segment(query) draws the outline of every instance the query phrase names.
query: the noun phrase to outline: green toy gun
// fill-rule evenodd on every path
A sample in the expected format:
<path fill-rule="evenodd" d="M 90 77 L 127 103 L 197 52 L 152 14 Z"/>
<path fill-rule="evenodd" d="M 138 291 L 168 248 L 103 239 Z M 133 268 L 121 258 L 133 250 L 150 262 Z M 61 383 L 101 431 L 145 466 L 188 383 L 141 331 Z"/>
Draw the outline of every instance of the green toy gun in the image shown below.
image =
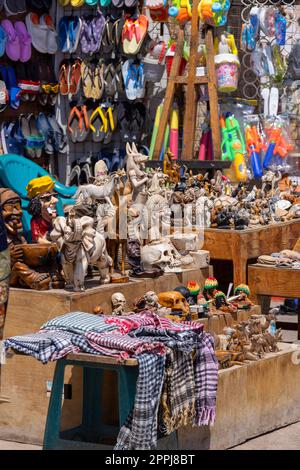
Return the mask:
<path fill-rule="evenodd" d="M 239 121 L 233 115 L 229 115 L 225 120 L 224 116 L 221 116 L 220 121 L 222 137 L 221 148 L 222 153 L 221 158 L 222 161 L 229 160 L 233 162 L 233 165 L 236 176 L 239 181 L 245 181 L 247 178 L 247 170 L 245 161 L 246 147 L 244 139 L 240 129 Z"/>
<path fill-rule="evenodd" d="M 221 127 L 222 141 L 221 145 L 222 153 L 221 157 L 222 161 L 228 160 L 233 161 L 237 154 L 246 154 L 246 148 L 244 139 L 240 129 L 239 121 L 232 115 L 225 119 L 224 116 L 221 116 L 220 121 Z"/>

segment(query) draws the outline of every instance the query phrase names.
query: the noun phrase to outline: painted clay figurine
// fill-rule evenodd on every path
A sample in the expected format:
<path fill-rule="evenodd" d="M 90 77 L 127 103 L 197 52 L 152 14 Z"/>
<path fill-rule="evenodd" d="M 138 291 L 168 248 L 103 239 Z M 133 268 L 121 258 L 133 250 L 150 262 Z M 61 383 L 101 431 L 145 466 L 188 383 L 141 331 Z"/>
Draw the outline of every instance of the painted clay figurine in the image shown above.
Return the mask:
<path fill-rule="evenodd" d="M 55 244 L 44 243 L 34 244 L 28 244 L 23 235 L 21 199 L 16 193 L 9 189 L 0 188 L 0 204 L 2 208 L 3 217 L 7 233 L 7 239 L 10 253 L 11 263 L 11 268 L 10 285 L 16 287 L 24 287 L 36 290 L 46 290 L 52 287 L 58 288 L 63 286 L 64 283 L 60 271 L 60 267 L 57 263 L 57 248 Z"/>
<path fill-rule="evenodd" d="M 27 195 L 30 200 L 28 211 L 32 216 L 31 223 L 32 241 L 35 243 L 51 243 L 49 236 L 53 226 L 53 220 L 57 217 L 56 205 L 58 201 L 53 191 L 54 187 L 54 182 L 50 176 L 42 176 L 44 177 L 37 178 L 30 181 L 26 189 L 27 191 Z"/>

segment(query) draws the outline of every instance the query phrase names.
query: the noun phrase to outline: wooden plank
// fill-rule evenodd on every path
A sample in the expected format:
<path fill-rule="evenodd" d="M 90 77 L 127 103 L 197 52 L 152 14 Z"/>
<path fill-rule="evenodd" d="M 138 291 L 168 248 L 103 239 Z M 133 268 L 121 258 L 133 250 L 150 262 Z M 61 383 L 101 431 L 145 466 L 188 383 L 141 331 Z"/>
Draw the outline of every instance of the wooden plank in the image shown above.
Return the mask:
<path fill-rule="evenodd" d="M 214 57 L 213 32 L 212 28 L 208 27 L 205 37 L 206 50 L 207 58 L 207 72 L 209 80 L 208 83 L 209 105 L 210 107 L 210 119 L 212 134 L 214 157 L 215 160 L 220 160 L 221 156 L 221 139 L 219 119 L 218 99 L 217 88 L 217 82 L 216 77 Z"/>
<path fill-rule="evenodd" d="M 266 267 L 259 265 L 249 265 L 248 270 L 249 286 L 252 294 L 256 296 L 261 295 L 276 296 L 288 298 L 300 298 L 300 270 L 296 269 L 272 267 Z"/>
<path fill-rule="evenodd" d="M 180 64 L 181 64 L 183 47 L 184 41 L 184 31 L 179 28 L 177 40 L 177 45 L 168 81 L 167 86 L 159 127 L 153 154 L 153 159 L 158 161 L 163 143 L 165 132 L 169 117 L 169 115 L 175 91 L 176 83 L 176 78 L 179 74 Z"/>
<path fill-rule="evenodd" d="M 198 76 L 200 77 L 195 77 L 194 83 L 197 85 L 200 84 L 207 84 L 208 82 L 208 77 L 206 76 Z M 187 85 L 188 83 L 188 77 L 184 76 L 181 76 L 177 77 L 176 80 L 175 80 L 177 84 Z"/>
<path fill-rule="evenodd" d="M 105 356 L 94 355 L 85 353 L 81 353 L 75 354 L 76 353 L 72 354 L 68 354 L 65 358 L 67 360 L 78 362 L 87 362 L 103 364 L 120 365 L 132 366 L 136 366 L 138 365 L 138 361 L 137 360 L 132 358 L 130 359 L 125 359 L 121 361 L 113 357 Z"/>
<path fill-rule="evenodd" d="M 199 0 L 195 0 L 193 3 L 192 12 L 191 28 L 190 51 L 188 70 L 188 74 L 186 96 L 184 120 L 184 129 L 182 155 L 182 159 L 192 160 L 194 156 L 194 145 L 195 137 L 196 119 L 197 105 L 195 83 L 198 54 L 199 19 L 198 10 Z"/>

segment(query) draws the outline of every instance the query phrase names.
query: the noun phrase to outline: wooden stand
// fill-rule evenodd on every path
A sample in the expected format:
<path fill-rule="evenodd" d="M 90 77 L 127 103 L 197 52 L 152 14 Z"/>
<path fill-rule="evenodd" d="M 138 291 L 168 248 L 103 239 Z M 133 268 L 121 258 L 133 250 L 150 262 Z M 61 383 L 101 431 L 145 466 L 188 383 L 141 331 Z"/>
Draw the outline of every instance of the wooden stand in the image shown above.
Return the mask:
<path fill-rule="evenodd" d="M 287 298 L 298 298 L 298 323 L 277 322 L 277 326 L 286 329 L 298 331 L 298 339 L 300 339 L 300 269 L 295 269 L 264 266 L 257 264 L 248 267 L 249 286 L 253 300 L 259 304 L 262 304 L 264 297 L 268 296 L 269 297 L 275 296 Z"/>
<path fill-rule="evenodd" d="M 247 283 L 247 261 L 256 259 L 261 255 L 292 248 L 299 237 L 300 229 L 300 219 L 292 221 L 274 224 L 267 226 L 239 231 L 235 230 L 206 229 L 204 233 L 204 242 L 203 249 L 208 250 L 212 260 L 217 260 L 232 261 L 234 273 L 233 280 L 235 286 L 241 283 Z"/>
<path fill-rule="evenodd" d="M 179 75 L 179 71 L 183 53 L 184 37 L 184 33 L 183 29 L 179 29 L 178 33 L 176 50 L 169 77 L 157 136 L 153 156 L 155 160 L 159 159 L 163 143 L 166 128 L 174 96 L 176 85 L 187 85 L 185 109 L 184 114 L 184 138 L 182 152 L 182 160 L 192 160 L 194 157 L 194 147 L 196 123 L 197 100 L 196 89 L 196 85 L 200 85 L 207 84 L 209 97 L 210 117 L 213 145 L 214 159 L 219 161 L 221 153 L 221 142 L 219 122 L 218 103 L 217 89 L 214 58 L 213 31 L 212 27 L 206 27 L 205 34 L 205 41 L 207 57 L 207 76 L 196 77 L 196 71 L 199 55 L 198 51 L 199 21 L 198 8 L 199 0 L 194 0 L 192 10 L 191 31 L 190 54 L 187 77 Z"/>

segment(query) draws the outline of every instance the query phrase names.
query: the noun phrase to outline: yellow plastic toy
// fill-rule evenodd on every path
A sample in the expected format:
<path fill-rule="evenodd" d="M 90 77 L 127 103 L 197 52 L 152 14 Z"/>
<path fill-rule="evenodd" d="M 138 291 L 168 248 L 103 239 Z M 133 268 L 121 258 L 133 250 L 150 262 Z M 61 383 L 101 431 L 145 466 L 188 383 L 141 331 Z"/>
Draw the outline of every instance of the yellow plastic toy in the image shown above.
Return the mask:
<path fill-rule="evenodd" d="M 212 26 L 216 26 L 217 27 L 226 25 L 227 20 L 227 16 L 230 6 L 230 0 L 201 0 L 198 7 L 198 13 L 201 21 L 208 24 Z"/>

